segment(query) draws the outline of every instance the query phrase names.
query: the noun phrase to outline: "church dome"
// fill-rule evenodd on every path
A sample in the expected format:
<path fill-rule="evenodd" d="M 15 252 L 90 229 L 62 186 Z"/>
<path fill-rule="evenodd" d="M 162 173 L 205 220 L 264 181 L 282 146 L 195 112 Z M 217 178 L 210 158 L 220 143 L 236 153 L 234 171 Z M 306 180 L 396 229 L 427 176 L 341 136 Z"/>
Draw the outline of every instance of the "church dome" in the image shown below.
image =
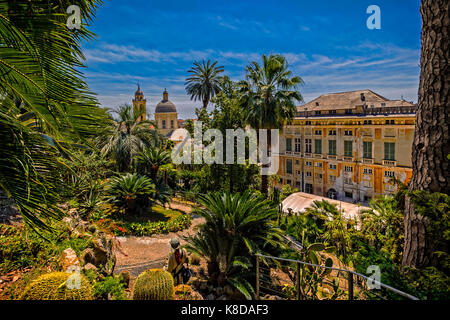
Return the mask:
<path fill-rule="evenodd" d="M 175 105 L 169 100 L 168 99 L 168 93 L 166 89 L 163 94 L 163 100 L 158 103 L 156 107 L 155 113 L 177 113 L 177 110 Z"/>

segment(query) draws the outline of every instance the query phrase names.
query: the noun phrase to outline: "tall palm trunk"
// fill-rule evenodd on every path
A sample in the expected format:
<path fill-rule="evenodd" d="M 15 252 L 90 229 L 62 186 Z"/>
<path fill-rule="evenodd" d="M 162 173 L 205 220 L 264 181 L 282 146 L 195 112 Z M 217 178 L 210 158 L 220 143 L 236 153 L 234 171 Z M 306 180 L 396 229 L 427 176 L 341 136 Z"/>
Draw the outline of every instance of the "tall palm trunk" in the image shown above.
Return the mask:
<path fill-rule="evenodd" d="M 421 6 L 422 28 L 421 70 L 418 107 L 416 119 L 416 127 L 412 154 L 413 176 L 410 185 L 410 191 L 423 190 L 430 192 L 439 192 L 449 194 L 450 190 L 450 170 L 448 156 L 450 152 L 449 130 L 450 88 L 450 70 L 449 66 L 450 56 L 450 17 L 449 12 L 450 8 L 448 0 L 423 0 Z M 426 233 L 427 223 L 427 218 L 416 213 L 413 204 L 407 196 L 405 204 L 405 216 L 404 220 L 405 232 L 405 238 L 402 262 L 403 266 L 418 267 L 423 267 L 432 263 L 433 245 Z"/>
<path fill-rule="evenodd" d="M 268 175 L 264 174 L 263 174 L 261 178 L 261 193 L 267 197 L 268 195 L 268 184 L 269 186 L 268 179 Z M 270 160 L 271 151 L 271 129 L 267 130 L 267 157 L 268 155 Z M 270 167 L 271 164 L 263 164 L 262 166 L 266 168 Z"/>

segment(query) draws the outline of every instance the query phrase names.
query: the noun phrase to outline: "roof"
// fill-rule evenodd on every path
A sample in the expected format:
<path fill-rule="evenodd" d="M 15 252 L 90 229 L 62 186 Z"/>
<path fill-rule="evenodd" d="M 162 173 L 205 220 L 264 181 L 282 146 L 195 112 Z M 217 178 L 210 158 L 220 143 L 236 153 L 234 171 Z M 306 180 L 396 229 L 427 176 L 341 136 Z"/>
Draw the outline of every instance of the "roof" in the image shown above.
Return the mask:
<path fill-rule="evenodd" d="M 297 107 L 297 111 L 313 111 L 347 109 L 353 109 L 364 104 L 368 106 L 381 107 L 381 103 L 384 103 L 386 107 L 393 106 L 413 106 L 413 104 L 404 100 L 390 100 L 370 90 L 366 89 L 367 90 L 360 90 L 336 93 L 324 94 L 313 100 L 301 106 Z"/>
<path fill-rule="evenodd" d="M 143 95 L 143 91 L 141 89 L 139 84 L 138 83 L 138 88 L 136 92 L 135 91 L 135 95 Z"/>
<path fill-rule="evenodd" d="M 311 206 L 314 201 L 320 201 L 324 200 L 328 202 L 337 206 L 342 211 L 344 218 L 353 218 L 359 215 L 361 210 L 370 209 L 367 207 L 353 204 L 341 201 L 335 200 L 319 196 L 301 192 L 300 192 L 289 195 L 282 203 L 283 212 L 289 212 L 289 208 L 295 213 L 301 213 L 305 212 L 305 209 Z"/>
<path fill-rule="evenodd" d="M 163 100 L 157 104 L 155 111 L 155 113 L 176 113 L 177 111 L 177 110 L 174 104 L 169 100 Z"/>
<path fill-rule="evenodd" d="M 189 134 L 187 130 L 183 128 L 179 128 L 181 129 L 177 129 L 172 132 L 169 139 L 172 141 L 178 142 L 179 141 L 183 141 Z"/>

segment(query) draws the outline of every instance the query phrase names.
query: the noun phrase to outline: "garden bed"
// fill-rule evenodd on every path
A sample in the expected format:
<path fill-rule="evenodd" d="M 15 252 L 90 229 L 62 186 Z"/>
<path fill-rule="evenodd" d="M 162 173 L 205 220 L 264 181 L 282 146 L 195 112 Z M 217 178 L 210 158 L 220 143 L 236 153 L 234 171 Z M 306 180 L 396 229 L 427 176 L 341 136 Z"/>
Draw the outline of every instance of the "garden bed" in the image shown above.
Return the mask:
<path fill-rule="evenodd" d="M 161 206 L 154 206 L 148 214 L 141 216 L 119 217 L 106 218 L 98 220 L 96 223 L 99 227 L 117 236 L 124 236 L 128 235 L 141 236 L 150 236 L 156 234 L 165 234 L 171 232 L 176 232 L 181 231 L 190 227 L 192 219 L 190 214 L 187 214 L 179 210 L 168 209 Z"/>

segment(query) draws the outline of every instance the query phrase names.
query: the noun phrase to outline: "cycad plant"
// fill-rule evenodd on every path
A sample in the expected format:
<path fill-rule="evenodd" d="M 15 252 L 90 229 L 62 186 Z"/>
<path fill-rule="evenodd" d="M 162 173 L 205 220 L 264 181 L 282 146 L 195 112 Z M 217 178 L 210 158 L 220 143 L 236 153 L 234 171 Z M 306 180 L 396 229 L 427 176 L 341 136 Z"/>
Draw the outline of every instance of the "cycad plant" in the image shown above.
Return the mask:
<path fill-rule="evenodd" d="M 111 180 L 107 187 L 107 196 L 106 201 L 112 205 L 116 212 L 127 215 L 141 215 L 147 212 L 154 202 L 154 197 L 156 190 L 156 188 L 152 181 L 147 177 L 136 174 L 127 173 L 111 179 Z"/>
<path fill-rule="evenodd" d="M 157 175 L 160 167 L 171 162 L 171 158 L 170 153 L 164 150 L 157 148 L 146 148 L 138 154 L 136 158 L 137 166 L 139 173 L 149 175 L 152 180 L 156 182 Z"/>
<path fill-rule="evenodd" d="M 98 144 L 101 149 L 102 154 L 110 156 L 116 160 L 117 167 L 120 172 L 125 172 L 129 170 L 132 163 L 133 159 L 138 153 L 146 148 L 150 148 L 159 147 L 163 142 L 165 137 L 158 132 L 155 123 L 149 120 L 141 121 L 141 114 L 134 112 L 133 108 L 127 104 L 120 106 L 116 113 L 118 117 L 109 128 L 108 132 L 98 138 Z"/>
<path fill-rule="evenodd" d="M 246 80 L 240 82 L 240 91 L 242 95 L 242 102 L 246 115 L 246 120 L 249 125 L 256 130 L 260 129 L 282 129 L 285 124 L 291 122 L 297 111 L 295 103 L 303 100 L 298 88 L 304 81 L 298 76 L 292 76 L 292 72 L 288 68 L 287 60 L 281 55 L 272 55 L 262 55 L 262 65 L 254 61 L 246 69 Z M 268 176 L 262 175 L 261 192 L 267 196 L 268 190 Z M 271 142 L 271 134 L 269 130 L 267 142 L 269 149 Z"/>
<path fill-rule="evenodd" d="M 95 0 L 80 1 L 41 0 L 31 1 L 0 1 L 0 187 L 16 204 L 26 222 L 33 227 L 46 227 L 45 218 L 61 216 L 55 204 L 59 198 L 56 188 L 57 156 L 61 154 L 69 157 L 68 147 L 75 142 L 86 142 L 85 138 L 98 134 L 106 122 L 105 111 L 99 108 L 94 97 L 81 77 L 82 62 L 84 58 L 81 49 L 81 41 L 92 39 L 93 35 L 83 23 L 80 30 L 70 31 L 66 25 L 67 16 L 66 11 L 70 5 L 78 5 L 81 10 L 82 22 L 90 22 L 94 17 L 96 7 L 102 2 Z"/>
<path fill-rule="evenodd" d="M 282 231 L 275 226 L 274 220 L 277 216 L 277 209 L 269 202 L 253 194 L 250 190 L 242 194 L 218 193 L 212 193 L 198 198 L 202 208 L 194 212 L 206 219 L 206 223 L 199 227 L 199 232 L 195 235 L 187 238 L 187 249 L 205 258 L 208 264 L 208 272 L 213 282 L 222 285 L 228 283 L 237 289 L 249 299 L 252 297 L 254 291 L 249 282 L 252 275 L 252 255 L 256 253 L 268 253 L 271 249 L 284 247 Z"/>

